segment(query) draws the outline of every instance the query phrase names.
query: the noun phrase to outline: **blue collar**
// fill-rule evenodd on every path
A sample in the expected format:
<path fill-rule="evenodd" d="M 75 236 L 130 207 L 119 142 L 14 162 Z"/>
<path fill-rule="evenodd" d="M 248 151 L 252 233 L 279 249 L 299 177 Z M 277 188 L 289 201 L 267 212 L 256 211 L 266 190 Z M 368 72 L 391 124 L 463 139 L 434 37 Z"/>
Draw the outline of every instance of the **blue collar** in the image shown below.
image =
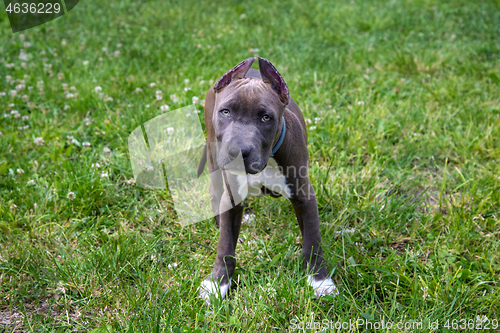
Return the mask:
<path fill-rule="evenodd" d="M 284 140 L 286 131 L 286 127 L 285 118 L 283 114 L 283 124 L 280 136 L 278 140 L 274 146 L 273 146 L 271 155 L 269 156 L 273 157 L 274 155 L 281 146 Z"/>

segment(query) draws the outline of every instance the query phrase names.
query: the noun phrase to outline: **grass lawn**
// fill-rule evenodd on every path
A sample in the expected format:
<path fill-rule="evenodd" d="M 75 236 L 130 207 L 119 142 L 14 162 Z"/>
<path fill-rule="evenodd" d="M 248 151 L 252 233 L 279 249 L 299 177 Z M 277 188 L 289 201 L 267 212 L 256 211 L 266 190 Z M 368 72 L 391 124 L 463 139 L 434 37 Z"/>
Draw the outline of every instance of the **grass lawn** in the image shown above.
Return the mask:
<path fill-rule="evenodd" d="M 0 20 L 0 332 L 286 332 L 317 322 L 311 332 L 348 322 L 403 323 L 396 331 L 459 331 L 458 325 L 499 327 L 500 307 L 500 2 L 487 0 L 317 1 L 122 1 L 83 1 L 66 15 L 36 28 L 13 34 L 2 4 Z M 310 175 L 318 197 L 323 245 L 329 270 L 341 293 L 316 300 L 302 269 L 300 232 L 288 200 L 265 198 L 247 200 L 256 218 L 243 225 L 237 250 L 237 269 L 228 298 L 208 308 L 197 295 L 197 288 L 212 268 L 219 233 L 212 219 L 184 227 L 178 224 L 172 198 L 167 190 L 145 190 L 133 184 L 127 137 L 138 126 L 160 114 L 162 104 L 173 110 L 191 104 L 196 95 L 198 110 L 211 83 L 243 59 L 256 55 L 269 59 L 284 76 L 292 96 L 310 121 L 309 129 Z M 376 331 L 366 324 L 341 331 Z"/>

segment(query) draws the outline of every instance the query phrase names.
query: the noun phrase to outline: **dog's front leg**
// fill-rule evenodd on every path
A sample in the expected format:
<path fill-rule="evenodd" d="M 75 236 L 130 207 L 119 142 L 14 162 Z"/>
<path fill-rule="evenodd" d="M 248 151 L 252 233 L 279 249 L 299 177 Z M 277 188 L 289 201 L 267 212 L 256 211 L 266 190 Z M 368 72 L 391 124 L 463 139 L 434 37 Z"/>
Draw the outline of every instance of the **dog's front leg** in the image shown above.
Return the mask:
<path fill-rule="evenodd" d="M 211 274 L 200 286 L 200 296 L 205 299 L 210 303 L 210 296 L 214 295 L 218 297 L 224 298 L 229 290 L 231 282 L 231 278 L 236 266 L 235 252 L 244 209 L 244 201 L 228 210 L 224 208 L 231 204 L 230 198 L 226 190 L 221 199 L 221 206 L 220 211 L 223 212 L 219 215 L 220 221 L 220 231 L 217 249 L 217 255 L 214 267 Z"/>
<path fill-rule="evenodd" d="M 313 288 L 317 297 L 329 294 L 337 294 L 338 291 L 331 278 L 327 277 L 327 272 L 323 257 L 323 252 L 321 246 L 321 238 L 319 224 L 319 216 L 317 203 L 314 190 L 308 178 L 301 179 L 301 184 L 297 187 L 297 191 L 290 199 L 294 209 L 303 238 L 303 253 L 304 265 L 309 275 L 307 280 L 309 285 Z"/>

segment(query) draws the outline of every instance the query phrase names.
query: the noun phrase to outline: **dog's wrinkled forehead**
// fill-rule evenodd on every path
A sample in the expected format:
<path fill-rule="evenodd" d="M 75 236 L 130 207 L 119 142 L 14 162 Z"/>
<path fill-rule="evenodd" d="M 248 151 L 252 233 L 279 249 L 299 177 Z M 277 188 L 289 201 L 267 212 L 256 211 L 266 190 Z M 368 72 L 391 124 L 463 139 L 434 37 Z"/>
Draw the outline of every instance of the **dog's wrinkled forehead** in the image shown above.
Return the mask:
<path fill-rule="evenodd" d="M 227 91 L 226 87 L 231 86 L 231 90 L 234 93 L 233 89 L 243 90 L 247 92 L 247 95 L 251 95 L 255 92 L 272 91 L 283 105 L 286 106 L 289 100 L 289 92 L 286 84 L 279 72 L 276 69 L 268 60 L 259 57 L 259 69 L 262 79 L 260 80 L 253 78 L 245 78 L 245 76 L 254 62 L 255 58 L 250 58 L 243 61 L 223 75 L 216 83 L 213 88 L 216 95 L 216 100 L 225 90 Z"/>
<path fill-rule="evenodd" d="M 223 89 L 216 97 L 216 107 L 229 106 L 235 109 L 246 109 L 267 108 L 279 110 L 283 107 L 278 98 L 276 98 L 276 94 L 269 85 L 262 80 L 254 78 L 244 78 L 231 83 L 231 89 Z"/>

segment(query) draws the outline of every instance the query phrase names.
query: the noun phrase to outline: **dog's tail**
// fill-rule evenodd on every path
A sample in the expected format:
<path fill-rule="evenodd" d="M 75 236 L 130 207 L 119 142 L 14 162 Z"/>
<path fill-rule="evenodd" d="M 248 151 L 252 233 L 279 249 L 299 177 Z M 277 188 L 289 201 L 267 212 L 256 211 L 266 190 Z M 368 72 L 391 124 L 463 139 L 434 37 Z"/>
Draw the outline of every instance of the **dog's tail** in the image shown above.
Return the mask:
<path fill-rule="evenodd" d="M 203 172 L 207 161 L 207 145 L 205 145 L 201 159 L 198 167 L 197 178 L 199 178 Z"/>

